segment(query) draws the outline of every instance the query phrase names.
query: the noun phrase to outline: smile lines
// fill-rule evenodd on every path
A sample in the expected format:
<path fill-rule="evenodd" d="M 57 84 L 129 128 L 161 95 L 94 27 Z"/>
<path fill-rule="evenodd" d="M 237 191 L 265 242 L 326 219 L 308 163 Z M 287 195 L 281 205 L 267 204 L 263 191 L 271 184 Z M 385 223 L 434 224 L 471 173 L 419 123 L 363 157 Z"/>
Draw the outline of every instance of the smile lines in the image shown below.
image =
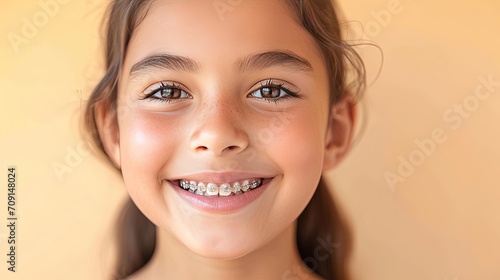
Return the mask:
<path fill-rule="evenodd" d="M 179 186 L 185 190 L 194 193 L 198 195 L 207 196 L 227 196 L 240 194 L 257 188 L 262 185 L 262 179 L 254 179 L 250 180 L 245 180 L 241 182 L 225 183 L 218 185 L 214 183 L 206 183 L 200 182 L 183 180 L 179 180 Z"/>

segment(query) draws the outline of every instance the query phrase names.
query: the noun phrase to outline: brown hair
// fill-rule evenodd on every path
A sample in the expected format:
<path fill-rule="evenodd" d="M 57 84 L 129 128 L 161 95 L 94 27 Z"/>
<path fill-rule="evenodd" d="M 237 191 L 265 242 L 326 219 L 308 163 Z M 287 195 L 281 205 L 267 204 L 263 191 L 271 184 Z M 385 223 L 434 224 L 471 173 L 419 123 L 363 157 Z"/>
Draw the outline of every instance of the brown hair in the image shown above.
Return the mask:
<path fill-rule="evenodd" d="M 348 260 L 352 245 L 350 230 L 336 206 L 328 188 L 322 178 L 312 199 L 298 218 L 297 233 L 297 243 L 300 254 L 308 266 L 325 279 L 348 279 Z M 329 74 L 330 98 L 330 106 L 350 94 L 354 97 L 360 97 L 365 86 L 365 72 L 362 60 L 352 47 L 342 39 L 340 23 L 332 0 L 286 0 L 293 15 L 313 37 L 321 48 Z M 106 19 L 106 73 L 93 91 L 88 101 L 85 114 L 85 130 L 97 148 L 105 154 L 96 120 L 96 114 L 100 108 L 106 108 L 116 116 L 117 104 L 117 84 L 131 35 L 137 26 L 144 18 L 153 0 L 113 0 L 108 7 Z M 118 258 L 113 279 L 123 279 L 143 267 L 151 258 L 155 250 L 156 238 L 156 229 L 153 223 L 147 219 L 129 198 L 125 205 L 117 224 Z M 329 256 L 326 260 L 318 260 L 315 251 L 321 240 L 338 244 L 333 248 L 328 248 Z"/>

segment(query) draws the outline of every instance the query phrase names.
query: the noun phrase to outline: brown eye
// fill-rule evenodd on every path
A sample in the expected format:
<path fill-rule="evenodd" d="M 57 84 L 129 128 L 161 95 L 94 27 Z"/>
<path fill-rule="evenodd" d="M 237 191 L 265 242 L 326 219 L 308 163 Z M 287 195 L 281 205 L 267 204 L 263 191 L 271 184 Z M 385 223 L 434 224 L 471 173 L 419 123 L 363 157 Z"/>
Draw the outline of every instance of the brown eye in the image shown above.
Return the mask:
<path fill-rule="evenodd" d="M 262 98 L 276 98 L 280 97 L 281 91 L 281 89 L 274 87 L 264 87 L 260 89 L 260 94 Z"/>
<path fill-rule="evenodd" d="M 291 98 L 302 98 L 298 93 L 299 90 L 295 91 L 290 89 L 283 83 L 278 83 L 273 79 L 269 80 L 262 81 L 258 83 L 260 83 L 260 87 L 254 89 L 246 95 L 249 98 L 260 100 L 273 103 L 277 103 Z"/>
<path fill-rule="evenodd" d="M 162 98 L 171 99 L 177 99 L 181 97 L 182 95 L 182 90 L 177 88 L 162 88 L 164 89 L 160 89 L 159 92 Z"/>
<path fill-rule="evenodd" d="M 290 94 L 286 89 L 276 86 L 264 86 L 260 88 L 249 94 L 248 96 L 251 97 L 259 99 L 271 100 L 276 99 L 280 99 L 288 97 L 293 94 Z"/>
<path fill-rule="evenodd" d="M 162 82 L 156 85 L 155 84 L 155 89 L 151 90 L 150 93 L 146 94 L 145 99 L 168 102 L 179 101 L 185 99 L 191 99 L 192 97 L 191 95 L 181 88 L 181 85 L 174 83 L 166 83 Z"/>

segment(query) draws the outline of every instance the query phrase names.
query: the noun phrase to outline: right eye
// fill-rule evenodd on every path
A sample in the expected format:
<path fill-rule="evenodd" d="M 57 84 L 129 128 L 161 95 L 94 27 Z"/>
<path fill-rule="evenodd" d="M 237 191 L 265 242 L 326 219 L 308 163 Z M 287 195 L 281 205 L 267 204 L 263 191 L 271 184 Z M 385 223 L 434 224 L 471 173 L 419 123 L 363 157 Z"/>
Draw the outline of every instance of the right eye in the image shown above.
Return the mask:
<path fill-rule="evenodd" d="M 183 89 L 181 85 L 174 83 L 161 82 L 152 86 L 148 89 L 149 93 L 146 93 L 144 99 L 148 99 L 158 101 L 169 103 L 177 100 L 186 99 L 190 99 L 193 97 Z"/>

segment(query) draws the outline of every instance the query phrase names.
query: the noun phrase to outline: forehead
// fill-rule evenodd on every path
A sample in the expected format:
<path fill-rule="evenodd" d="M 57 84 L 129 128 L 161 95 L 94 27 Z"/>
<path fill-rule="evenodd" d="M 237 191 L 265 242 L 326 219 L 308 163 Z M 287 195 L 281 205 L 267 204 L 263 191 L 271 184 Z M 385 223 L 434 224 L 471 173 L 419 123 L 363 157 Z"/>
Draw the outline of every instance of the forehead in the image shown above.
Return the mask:
<path fill-rule="evenodd" d="M 315 64 L 322 64 L 321 54 L 318 46 L 312 37 L 293 17 L 287 5 L 285 0 L 217 0 L 213 1 L 203 0 L 156 0 L 152 4 L 145 18 L 135 30 L 129 43 L 125 68 L 129 69 L 133 63 L 149 55 L 157 53 L 166 53 L 187 56 L 199 62 L 202 67 L 213 65 L 219 67 L 226 62 L 230 64 L 237 58 L 253 53 L 278 49 L 283 50 L 289 50 L 308 59 L 315 69 Z"/>

